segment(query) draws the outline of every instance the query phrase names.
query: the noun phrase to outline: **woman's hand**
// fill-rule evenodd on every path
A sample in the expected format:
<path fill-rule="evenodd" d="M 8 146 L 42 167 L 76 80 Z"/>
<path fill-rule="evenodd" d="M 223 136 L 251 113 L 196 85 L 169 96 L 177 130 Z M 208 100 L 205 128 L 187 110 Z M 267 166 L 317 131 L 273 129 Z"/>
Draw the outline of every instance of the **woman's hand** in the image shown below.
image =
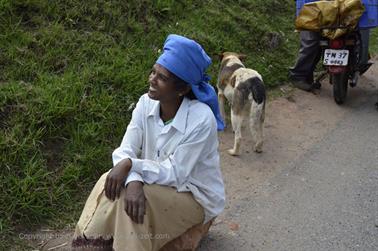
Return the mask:
<path fill-rule="evenodd" d="M 145 203 L 145 199 L 143 187 L 143 183 L 139 181 L 131 181 L 127 186 L 124 201 L 125 199 L 125 210 L 127 214 L 134 222 L 138 224 L 142 224 L 143 223 L 144 215 L 146 210 Z"/>
<path fill-rule="evenodd" d="M 127 158 L 121 161 L 111 170 L 107 176 L 104 189 L 105 189 L 105 194 L 109 199 L 113 201 L 117 198 L 119 198 L 120 193 L 123 187 L 128 174 L 131 168 L 131 160 Z"/>

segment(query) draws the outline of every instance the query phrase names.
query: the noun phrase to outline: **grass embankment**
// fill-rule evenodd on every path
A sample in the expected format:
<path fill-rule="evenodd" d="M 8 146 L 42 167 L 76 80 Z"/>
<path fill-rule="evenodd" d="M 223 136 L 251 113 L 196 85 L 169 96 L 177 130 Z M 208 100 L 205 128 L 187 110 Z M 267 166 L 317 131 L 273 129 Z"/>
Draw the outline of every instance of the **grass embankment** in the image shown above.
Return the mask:
<path fill-rule="evenodd" d="M 0 191 L 0 221 L 1 249 L 10 243 L 9 237 L 41 225 L 59 226 L 76 221 L 89 190 L 100 175 L 111 167 L 111 153 L 119 144 L 130 118 L 130 107 L 147 88 L 147 76 L 167 35 L 173 33 L 185 35 L 199 41 L 215 61 L 209 71 L 215 85 L 218 63 L 216 55 L 223 51 L 234 51 L 248 54 L 246 65 L 260 71 L 269 87 L 276 86 L 286 80 L 288 66 L 292 64 L 297 51 L 297 35 L 293 33 L 294 3 L 290 0 L 273 0 L 207 1 L 195 0 L 175 1 L 171 0 L 95 1 L 0 0 Z"/>

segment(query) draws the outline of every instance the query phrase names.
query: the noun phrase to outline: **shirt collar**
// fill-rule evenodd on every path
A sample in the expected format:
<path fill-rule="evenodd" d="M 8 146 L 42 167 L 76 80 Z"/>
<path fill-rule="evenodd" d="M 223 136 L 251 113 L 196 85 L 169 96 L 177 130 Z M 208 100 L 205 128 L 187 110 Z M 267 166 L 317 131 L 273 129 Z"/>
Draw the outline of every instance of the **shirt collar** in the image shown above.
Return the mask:
<path fill-rule="evenodd" d="M 179 131 L 184 134 L 185 132 L 189 107 L 189 99 L 185 96 L 173 120 L 169 125 L 175 128 Z M 148 117 L 152 116 L 155 117 L 155 118 L 157 122 L 160 118 L 160 102 L 155 102 L 155 103 L 148 115 Z"/>
<path fill-rule="evenodd" d="M 159 118 L 160 112 L 160 102 L 158 101 L 154 101 L 154 104 L 148 115 L 148 117 L 152 116 L 156 118 L 157 119 Z"/>
<path fill-rule="evenodd" d="M 189 99 L 186 97 L 185 96 L 171 124 L 171 126 L 175 127 L 177 130 L 184 134 L 185 132 L 187 121 L 188 112 L 189 108 Z"/>

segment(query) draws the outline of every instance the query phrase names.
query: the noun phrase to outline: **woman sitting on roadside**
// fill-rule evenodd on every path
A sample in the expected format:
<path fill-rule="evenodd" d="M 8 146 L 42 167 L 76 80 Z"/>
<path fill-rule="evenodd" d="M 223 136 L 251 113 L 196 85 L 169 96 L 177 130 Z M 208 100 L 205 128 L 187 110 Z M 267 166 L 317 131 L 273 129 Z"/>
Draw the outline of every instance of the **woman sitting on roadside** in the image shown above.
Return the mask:
<path fill-rule="evenodd" d="M 158 250 L 196 224 L 207 223 L 222 212 L 225 202 L 224 187 L 219 165 L 217 129 L 223 130 L 223 123 L 219 114 L 217 99 L 214 89 L 208 82 L 209 78 L 204 72 L 212 62 L 200 45 L 194 41 L 178 35 L 169 35 L 164 45 L 164 51 L 153 67 L 149 77 L 149 92 L 141 97 L 135 108 L 121 144 L 113 153 L 113 168 L 101 177 L 90 194 L 78 223 L 72 245 L 73 250 L 129 250 L 133 251 Z"/>

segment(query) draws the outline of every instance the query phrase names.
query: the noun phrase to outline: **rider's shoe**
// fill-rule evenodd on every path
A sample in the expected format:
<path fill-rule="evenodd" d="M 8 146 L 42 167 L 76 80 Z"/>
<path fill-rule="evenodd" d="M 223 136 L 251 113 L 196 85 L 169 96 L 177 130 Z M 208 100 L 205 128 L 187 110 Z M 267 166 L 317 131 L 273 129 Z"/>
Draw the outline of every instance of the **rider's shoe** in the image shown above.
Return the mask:
<path fill-rule="evenodd" d="M 311 91 L 313 88 L 312 84 L 308 83 L 307 81 L 301 80 L 291 80 L 291 82 L 296 88 L 306 91 Z"/>

